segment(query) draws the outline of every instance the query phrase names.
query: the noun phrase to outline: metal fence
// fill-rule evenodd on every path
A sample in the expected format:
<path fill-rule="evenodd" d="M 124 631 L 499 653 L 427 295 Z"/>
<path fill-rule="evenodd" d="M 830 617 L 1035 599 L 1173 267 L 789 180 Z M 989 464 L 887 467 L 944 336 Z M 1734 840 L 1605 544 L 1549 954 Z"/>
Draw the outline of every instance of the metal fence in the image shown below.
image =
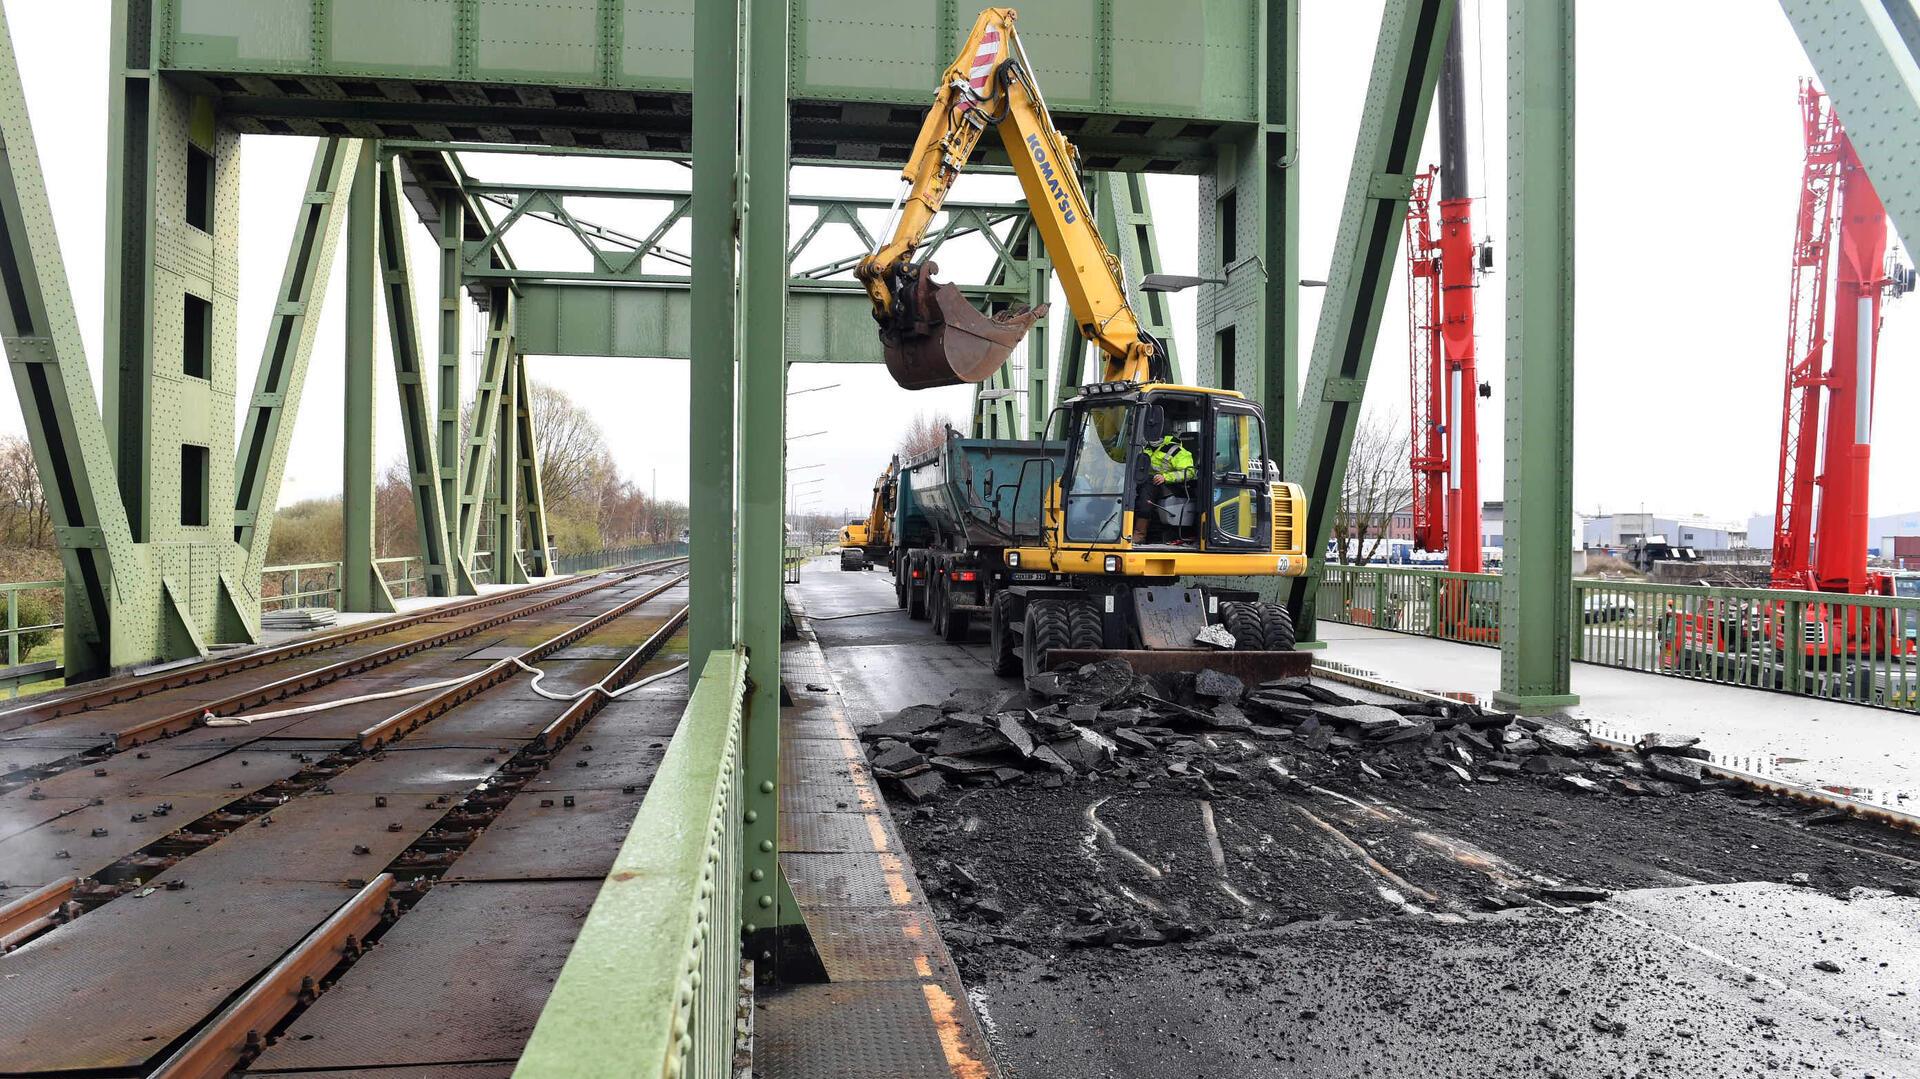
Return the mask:
<path fill-rule="evenodd" d="M 22 686 L 59 679 L 62 675 L 61 659 L 64 610 L 63 581 L 52 581 L 0 583 L 0 592 L 4 592 L 5 616 L 5 666 L 0 671 L 0 685 L 5 687 L 9 697 L 17 696 Z"/>
<path fill-rule="evenodd" d="M 742 652 L 712 652 L 629 832 L 562 969 L 514 1074 L 524 1079 L 592 1074 L 722 1079 L 732 1075 L 735 1005 L 739 990 L 741 851 L 741 743 L 746 661 Z"/>
<path fill-rule="evenodd" d="M 574 574 L 594 571 L 616 566 L 683 556 L 688 553 L 688 544 L 677 542 L 603 549 L 595 551 L 557 554 L 554 559 L 556 572 L 560 574 Z"/>
<path fill-rule="evenodd" d="M 262 572 L 261 605 L 263 610 L 309 607 L 339 607 L 343 563 L 336 561 L 265 567 Z M 394 556 L 374 561 L 393 598 L 407 598 L 427 594 L 423 559 L 418 556 Z"/>
<path fill-rule="evenodd" d="M 1751 589 L 1576 578 L 1572 583 L 1572 659 L 1580 662 L 1734 686 L 1767 689 L 1887 708 L 1920 711 L 1920 598 L 1835 595 L 1791 590 Z M 1499 575 L 1459 574 L 1399 567 L 1328 565 L 1322 578 L 1318 611 L 1323 619 L 1480 645 L 1498 646 Z"/>

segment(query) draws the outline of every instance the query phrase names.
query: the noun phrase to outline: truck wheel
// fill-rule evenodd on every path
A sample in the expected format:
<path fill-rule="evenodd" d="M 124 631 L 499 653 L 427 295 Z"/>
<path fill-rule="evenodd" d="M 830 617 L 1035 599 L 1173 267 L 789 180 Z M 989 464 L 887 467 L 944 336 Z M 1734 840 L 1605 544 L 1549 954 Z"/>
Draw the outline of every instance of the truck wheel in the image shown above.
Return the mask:
<path fill-rule="evenodd" d="M 894 584 L 897 608 L 904 610 L 908 605 L 909 579 L 902 564 L 896 563 L 893 568 L 894 576 Z"/>
<path fill-rule="evenodd" d="M 1234 601 L 1219 605 L 1221 623 L 1235 639 L 1234 649 L 1241 651 L 1267 651 L 1267 628 L 1257 603 Z"/>
<path fill-rule="evenodd" d="M 917 583 L 912 576 L 914 570 L 924 568 L 924 560 L 916 559 L 909 561 L 906 573 L 908 598 L 907 607 L 910 619 L 915 620 L 926 620 L 928 616 L 927 604 L 930 582 L 924 578 Z"/>
<path fill-rule="evenodd" d="M 1071 644 L 1069 616 L 1064 602 L 1057 599 L 1036 599 L 1029 603 L 1026 612 L 1022 648 L 1022 664 L 1025 681 L 1030 688 L 1040 674 L 1044 673 L 1046 656 L 1051 650 L 1068 648 Z"/>
<path fill-rule="evenodd" d="M 947 597 L 944 576 L 930 578 L 928 586 L 928 603 L 931 627 L 934 633 L 944 637 L 947 611 Z"/>
<path fill-rule="evenodd" d="M 950 584 L 942 591 L 942 613 L 941 634 L 944 640 L 953 643 L 963 643 L 968 639 L 970 626 L 969 613 L 953 611 L 953 592 Z"/>
<path fill-rule="evenodd" d="M 1257 603 L 1264 628 L 1267 651 L 1293 651 L 1296 646 L 1295 628 L 1289 610 L 1283 604 Z"/>
<path fill-rule="evenodd" d="M 1066 604 L 1069 628 L 1070 649 L 1102 649 L 1105 644 L 1102 612 L 1094 602 L 1071 602 Z"/>
<path fill-rule="evenodd" d="M 1012 675 L 1021 671 L 1021 660 L 1016 647 L 1016 640 L 1013 628 L 1014 612 L 1017 606 L 1016 597 L 1012 592 L 1001 591 L 994 595 L 990 617 L 990 648 L 992 668 L 996 675 Z"/>

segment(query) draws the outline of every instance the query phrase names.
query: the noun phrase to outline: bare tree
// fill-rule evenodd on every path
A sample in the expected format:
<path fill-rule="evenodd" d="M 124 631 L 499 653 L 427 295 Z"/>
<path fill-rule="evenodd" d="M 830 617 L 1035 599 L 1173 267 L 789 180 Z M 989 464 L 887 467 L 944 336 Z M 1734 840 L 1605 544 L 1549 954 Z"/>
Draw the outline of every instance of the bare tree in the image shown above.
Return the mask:
<path fill-rule="evenodd" d="M 8 545 L 33 549 L 51 547 L 52 537 L 47 503 L 31 443 L 23 436 L 0 437 L 0 514 L 4 515 L 0 525 Z"/>
<path fill-rule="evenodd" d="M 946 430 L 952 426 L 952 418 L 942 410 L 931 413 L 916 412 L 902 433 L 897 451 L 903 459 L 919 455 L 943 445 L 946 439 Z"/>
<path fill-rule="evenodd" d="M 1378 555 L 1389 534 L 1393 516 L 1410 508 L 1412 493 L 1409 437 L 1404 429 L 1376 415 L 1364 416 L 1356 428 L 1341 489 L 1339 510 L 1335 517 L 1333 533 L 1337 562 L 1367 564 Z"/>
<path fill-rule="evenodd" d="M 604 434 L 592 415 L 561 390 L 541 382 L 531 382 L 533 424 L 540 446 L 541 483 L 548 506 L 585 504 L 598 495 L 607 476 L 619 473 L 606 446 Z"/>

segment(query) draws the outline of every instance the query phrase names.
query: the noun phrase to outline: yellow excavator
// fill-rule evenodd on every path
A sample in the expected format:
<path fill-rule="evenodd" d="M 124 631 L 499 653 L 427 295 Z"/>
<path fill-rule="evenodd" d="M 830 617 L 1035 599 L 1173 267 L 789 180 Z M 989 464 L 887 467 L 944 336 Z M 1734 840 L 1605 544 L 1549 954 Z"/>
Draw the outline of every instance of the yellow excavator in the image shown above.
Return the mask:
<path fill-rule="evenodd" d="M 1004 674 L 1023 668 L 1029 679 L 1053 666 L 1123 654 L 1142 673 L 1210 667 L 1258 676 L 1299 671 L 1289 613 L 1250 589 L 1182 582 L 1182 578 L 1298 576 L 1306 571 L 1304 494 L 1278 476 L 1260 408 L 1235 391 L 1174 384 L 1166 350 L 1141 324 L 1129 301 L 1119 261 L 1104 247 L 1078 176 L 1078 153 L 1054 126 L 1008 8 L 988 8 L 945 73 L 903 173 L 902 189 L 880 243 L 854 270 L 870 297 L 889 371 L 903 388 L 919 389 L 983 381 L 1003 363 L 1046 307 L 991 316 L 976 311 L 955 286 L 934 280 L 937 265 L 914 256 L 985 131 L 997 129 L 1068 299 L 1078 331 L 1105 354 L 1103 378 L 1054 411 L 1043 440 L 1019 461 L 1017 478 L 984 466 L 942 479 L 971 522 L 971 538 L 923 560 L 936 573 L 966 574 L 931 584 L 957 614 L 990 613 L 995 664 Z M 1009 444 L 999 444 L 992 461 L 1010 472 Z M 969 560 L 998 562 L 984 575 Z"/>
<path fill-rule="evenodd" d="M 844 571 L 867 570 L 880 563 L 891 565 L 893 542 L 891 531 L 893 505 L 898 459 L 897 454 L 874 482 L 870 512 L 867 518 L 850 520 L 841 530 L 840 568 Z"/>

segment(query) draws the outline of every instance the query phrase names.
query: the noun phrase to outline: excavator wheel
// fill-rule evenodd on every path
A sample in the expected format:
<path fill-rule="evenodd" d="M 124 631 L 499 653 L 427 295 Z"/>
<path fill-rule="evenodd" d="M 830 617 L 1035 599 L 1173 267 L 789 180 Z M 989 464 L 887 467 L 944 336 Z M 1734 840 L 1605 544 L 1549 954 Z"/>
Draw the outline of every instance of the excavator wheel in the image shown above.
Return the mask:
<path fill-rule="evenodd" d="M 1046 669 L 1046 656 L 1052 650 L 1072 647 L 1071 625 L 1068 601 L 1055 598 L 1034 599 L 1028 604 L 1021 650 L 1024 679 L 1029 688 Z"/>
<path fill-rule="evenodd" d="M 994 595 L 990 620 L 990 652 L 993 672 L 998 675 L 1012 675 L 1021 671 L 1021 659 L 1012 625 L 1017 604 L 1017 598 L 1012 592 L 1002 591 Z"/>
<path fill-rule="evenodd" d="M 1220 604 L 1220 622 L 1235 639 L 1234 650 L 1249 651 L 1266 651 L 1266 625 L 1259 609 L 1260 605 L 1254 602 L 1234 601 Z"/>
<path fill-rule="evenodd" d="M 1071 642 L 1070 647 L 1074 649 L 1095 650 L 1105 647 L 1103 622 L 1101 612 L 1092 602 L 1068 602 L 1069 635 Z"/>
<path fill-rule="evenodd" d="M 1296 646 L 1295 628 L 1289 611 L 1283 604 L 1263 603 L 1257 604 L 1264 629 L 1267 651 L 1293 651 Z"/>

